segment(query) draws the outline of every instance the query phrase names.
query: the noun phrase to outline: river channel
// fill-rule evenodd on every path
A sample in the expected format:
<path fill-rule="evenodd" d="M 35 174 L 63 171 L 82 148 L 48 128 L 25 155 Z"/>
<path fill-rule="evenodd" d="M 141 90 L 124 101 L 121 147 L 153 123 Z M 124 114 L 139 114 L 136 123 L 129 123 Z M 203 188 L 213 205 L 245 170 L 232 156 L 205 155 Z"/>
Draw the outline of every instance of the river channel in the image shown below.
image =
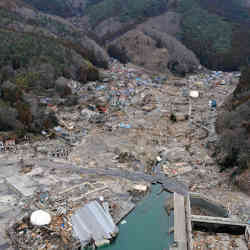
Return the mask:
<path fill-rule="evenodd" d="M 119 233 L 115 241 L 111 245 L 101 248 L 107 250 L 169 250 L 169 244 L 171 244 L 173 240 L 173 235 L 169 233 L 169 228 L 173 226 L 173 213 L 168 217 L 166 212 L 164 208 L 164 203 L 166 199 L 170 194 L 166 192 L 159 193 L 161 189 L 161 185 L 153 185 L 152 190 L 143 200 L 138 203 L 136 207 L 119 225 Z"/>

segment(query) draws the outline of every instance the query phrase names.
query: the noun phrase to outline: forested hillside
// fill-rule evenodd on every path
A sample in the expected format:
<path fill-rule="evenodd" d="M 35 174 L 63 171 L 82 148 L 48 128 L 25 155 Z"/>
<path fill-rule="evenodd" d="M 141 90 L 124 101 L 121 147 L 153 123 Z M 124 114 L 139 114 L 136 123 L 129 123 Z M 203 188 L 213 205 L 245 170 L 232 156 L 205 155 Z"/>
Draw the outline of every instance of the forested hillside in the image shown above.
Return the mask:
<path fill-rule="evenodd" d="M 250 31 L 249 33 L 250 19 L 249 10 L 250 6 L 249 2 L 245 0 L 220 0 L 121 0 L 53 0 L 49 1 L 29 0 L 25 0 L 25 2 L 42 11 L 66 17 L 70 17 L 77 18 L 73 21 L 80 26 L 82 30 L 94 30 L 99 38 L 104 40 L 103 43 L 108 40 L 113 40 L 133 29 L 140 23 L 144 23 L 149 18 L 156 17 L 169 11 L 177 13 L 181 17 L 180 30 L 175 37 L 180 41 L 197 55 L 203 65 L 211 69 L 226 70 L 235 70 L 249 62 L 250 48 Z M 154 29 L 161 25 L 155 21 Z M 166 25 L 171 26 L 171 22 Z"/>
<path fill-rule="evenodd" d="M 23 0 L 27 3 L 35 8 L 40 11 L 46 12 L 51 14 L 60 16 L 65 17 L 70 17 L 75 15 L 80 14 L 83 12 L 85 6 L 86 0 L 37 0 Z"/>
<path fill-rule="evenodd" d="M 118 17 L 121 22 L 126 22 L 132 20 L 130 19 L 138 20 L 138 19 L 142 21 L 146 19 L 145 18 L 159 15 L 167 11 L 168 4 L 168 0 L 135 0 L 137 1 L 131 0 L 120 0 L 116 1 L 112 0 L 106 0 L 98 3 L 94 5 L 87 6 L 86 13 L 90 18 L 91 26 L 95 26 L 102 21 L 108 18 L 113 17 Z"/>
<path fill-rule="evenodd" d="M 217 131 L 220 136 L 220 139 L 217 146 L 217 150 L 216 154 L 222 170 L 231 168 L 236 167 L 233 173 L 232 178 L 241 175 L 235 179 L 243 189 L 249 193 L 250 169 L 250 66 L 243 68 L 239 84 L 232 95 L 228 97 L 228 99 L 224 105 L 221 109 L 217 121 Z"/>
<path fill-rule="evenodd" d="M 101 48 L 92 40 L 73 27 L 73 25 L 63 19 L 43 14 L 35 10 L 25 3 L 18 0 L 11 2 L 1 0 L 0 9 L 0 16 L 1 20 L 0 29 L 0 38 L 1 42 L 0 47 L 0 126 L 0 131 L 14 131 L 16 135 L 20 136 L 24 135 L 27 131 L 36 133 L 46 128 L 56 125 L 57 121 L 52 111 L 48 113 L 45 107 L 40 106 L 38 96 L 68 98 L 73 101 L 75 98 L 72 94 L 70 88 L 65 84 L 56 85 L 56 80 L 62 76 L 66 78 L 79 81 L 83 84 L 89 80 L 96 80 L 99 76 L 98 70 L 93 64 L 98 66 L 107 67 L 107 56 L 103 49 Z"/>
<path fill-rule="evenodd" d="M 90 23 L 94 28 L 100 26 L 105 29 L 104 21 L 113 17 L 117 28 L 116 32 L 110 32 L 103 38 L 108 39 L 113 36 L 121 35 L 129 29 L 133 29 L 138 23 L 142 23 L 149 17 L 157 16 L 168 11 L 178 13 L 181 19 L 180 26 L 180 31 L 176 37 L 181 41 L 197 55 L 202 64 L 212 69 L 225 70 L 234 70 L 239 69 L 240 65 L 244 65 L 249 62 L 250 50 L 250 34 L 249 30 L 250 24 L 249 6 L 243 1 L 230 0 L 228 1 L 210 0 L 189 0 L 175 1 L 159 0 L 139 1 L 123 1 L 103 0 L 103 1 L 88 6 L 85 14 L 89 17 Z M 153 28 L 157 29 L 160 24 L 156 21 Z M 112 27 L 112 22 L 107 22 L 108 25 Z M 166 25 L 171 26 L 171 22 Z"/>
<path fill-rule="evenodd" d="M 182 33 L 180 34 L 180 38 L 188 48 L 194 51 L 201 61 L 201 63 L 210 68 L 226 70 L 234 70 L 239 69 L 239 66 L 248 63 L 250 54 L 250 36 L 249 29 L 250 21 L 249 10 L 241 6 L 238 1 L 231 0 L 229 1 L 219 1 L 215 0 L 211 1 L 203 0 L 186 0 L 181 2 L 177 10 L 182 13 Z"/>

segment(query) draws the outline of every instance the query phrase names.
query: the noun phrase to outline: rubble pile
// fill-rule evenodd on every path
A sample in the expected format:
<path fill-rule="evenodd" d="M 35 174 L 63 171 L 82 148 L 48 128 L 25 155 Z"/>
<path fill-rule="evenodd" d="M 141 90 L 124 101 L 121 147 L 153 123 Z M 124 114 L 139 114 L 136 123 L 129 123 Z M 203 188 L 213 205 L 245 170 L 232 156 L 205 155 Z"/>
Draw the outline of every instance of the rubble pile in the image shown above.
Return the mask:
<path fill-rule="evenodd" d="M 58 249 L 58 247 L 61 249 L 77 249 L 76 242 L 72 235 L 72 228 L 70 218 L 72 214 L 72 210 L 65 201 L 56 199 L 52 199 L 48 192 L 37 194 L 30 201 L 25 203 L 26 210 L 19 221 L 16 217 L 8 229 L 8 234 L 11 239 L 13 244 L 19 249 Z M 52 219 L 50 223 L 45 223 L 49 225 L 34 225 L 34 221 L 32 224 L 32 211 L 36 211 L 38 209 L 43 209 L 41 211 L 49 211 L 48 215 L 52 215 Z M 28 202 L 30 206 L 27 206 Z"/>
<path fill-rule="evenodd" d="M 227 234 L 220 233 L 216 234 L 211 234 L 204 232 L 198 232 L 198 231 L 193 233 L 193 250 L 199 250 L 203 249 L 206 250 L 211 249 L 230 250 L 237 249 L 241 250 L 245 250 L 249 249 L 246 245 L 244 235 L 234 236 L 230 236 Z"/>
<path fill-rule="evenodd" d="M 72 216 L 79 209 L 91 201 L 98 201 L 104 208 L 108 206 L 108 213 L 114 218 L 117 224 L 129 211 L 134 208 L 134 204 L 130 202 L 130 198 L 129 193 L 122 198 L 110 189 L 116 189 L 119 192 L 114 182 L 113 183 L 109 181 L 110 188 L 105 185 L 97 182 L 93 185 L 86 182 L 64 189 L 60 192 L 55 188 L 49 191 L 41 192 L 36 192 L 29 198 L 20 201 L 19 213 L 8 222 L 8 226 L 7 233 L 11 240 L 13 245 L 19 249 L 78 249 L 81 244 L 77 239 L 73 233 Z M 41 210 L 43 214 L 48 215 L 51 219 L 44 224 L 34 224 L 32 217 L 32 215 Z M 127 190 L 133 190 L 138 191 L 138 187 L 145 187 L 141 184 L 130 184 L 126 181 Z M 40 220 L 42 220 L 40 211 Z M 120 181 L 120 185 L 124 182 Z"/>
<path fill-rule="evenodd" d="M 240 203 L 231 206 L 231 214 L 236 215 L 245 221 L 250 218 L 249 199 L 231 189 L 228 180 L 229 173 L 220 173 L 216 164 L 209 154 L 209 150 L 216 139 L 214 125 L 216 118 L 216 109 L 235 88 L 239 77 L 238 73 L 215 72 L 203 70 L 199 73 L 184 78 L 162 75 L 156 75 L 132 64 L 123 65 L 115 60 L 111 60 L 109 69 L 100 73 L 101 80 L 82 85 L 76 82 L 69 81 L 68 85 L 79 99 L 75 106 L 64 105 L 64 100 L 54 100 L 43 99 L 44 104 L 55 110 L 59 125 L 50 130 L 44 129 L 41 135 L 31 139 L 28 143 L 17 144 L 15 152 L 1 152 L 0 194 L 11 196 L 16 202 L 17 216 L 8 231 L 13 244 L 20 249 L 73 249 L 79 242 L 72 232 L 71 217 L 75 211 L 91 201 L 107 202 L 112 219 L 117 223 L 135 207 L 134 203 L 146 193 L 151 182 L 161 179 L 181 182 L 188 186 L 190 191 L 199 192 L 220 200 L 221 194 L 227 192 L 227 200 L 225 206 L 235 201 L 236 194 Z M 28 219 L 31 213 L 39 209 L 47 212 L 52 216 L 51 224 L 44 226 L 32 226 Z M 0 199 L 0 214 L 8 214 L 6 221 L 0 228 L 0 239 L 4 231 L 13 206 L 7 199 L 4 204 Z M 0 242 L 0 246 L 9 241 L 3 237 L 7 241 Z M 21 164 L 20 159 L 24 160 L 25 164 Z M 11 189 L 5 190 L 4 185 Z"/>

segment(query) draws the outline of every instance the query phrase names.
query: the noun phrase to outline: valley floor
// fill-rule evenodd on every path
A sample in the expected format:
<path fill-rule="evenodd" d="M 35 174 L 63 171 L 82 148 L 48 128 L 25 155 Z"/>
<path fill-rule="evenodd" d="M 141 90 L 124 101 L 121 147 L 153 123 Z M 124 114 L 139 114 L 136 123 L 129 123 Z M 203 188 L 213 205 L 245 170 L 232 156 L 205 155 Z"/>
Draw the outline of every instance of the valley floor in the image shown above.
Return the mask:
<path fill-rule="evenodd" d="M 52 132 L 47 130 L 42 140 L 18 145 L 16 153 L 6 152 L 1 154 L 0 183 L 0 249 L 10 249 L 8 238 L 4 236 L 6 227 L 17 222 L 22 217 L 39 208 L 49 210 L 53 215 L 54 224 L 50 226 L 51 231 L 57 232 L 56 237 L 42 236 L 42 232 L 25 230 L 27 225 L 21 221 L 16 232 L 23 241 L 23 247 L 19 245 L 17 249 L 38 249 L 45 244 L 48 249 L 53 249 L 53 245 L 61 244 L 60 240 L 66 244 L 73 242 L 71 235 L 72 230 L 69 221 L 73 211 L 88 201 L 102 196 L 110 204 L 112 216 L 117 223 L 133 207 L 135 200 L 143 196 L 143 192 L 138 191 L 138 183 L 149 187 L 152 181 L 166 178 L 165 184 L 171 191 L 184 192 L 189 191 L 201 193 L 225 206 L 233 219 L 247 222 L 250 217 L 250 198 L 229 183 L 230 172 L 220 173 L 219 168 L 211 155 L 212 150 L 217 137 L 214 127 L 216 118 L 216 110 L 209 107 L 209 100 L 216 100 L 217 106 L 222 104 L 226 97 L 232 93 L 237 83 L 238 75 L 234 73 L 211 72 L 207 71 L 184 78 L 164 77 L 157 77 L 133 65 L 122 65 L 114 60 L 109 70 L 103 71 L 103 82 L 93 82 L 83 86 L 76 83 L 71 86 L 81 97 L 79 105 L 71 108 L 57 107 L 57 115 L 62 124 L 53 132 L 57 137 L 53 139 L 44 138 Z M 196 249 L 242 249 L 244 242 L 241 238 L 234 240 L 235 245 L 230 248 L 220 246 L 209 237 L 201 233 L 193 234 Z M 58 208 L 66 206 L 64 230 L 60 229 L 60 217 L 57 212 Z M 186 93 L 197 90 L 200 96 L 192 98 Z M 217 237 L 218 242 L 228 242 L 227 237 Z M 46 201 L 41 201 L 45 194 Z M 47 237 L 44 242 L 41 237 Z"/>

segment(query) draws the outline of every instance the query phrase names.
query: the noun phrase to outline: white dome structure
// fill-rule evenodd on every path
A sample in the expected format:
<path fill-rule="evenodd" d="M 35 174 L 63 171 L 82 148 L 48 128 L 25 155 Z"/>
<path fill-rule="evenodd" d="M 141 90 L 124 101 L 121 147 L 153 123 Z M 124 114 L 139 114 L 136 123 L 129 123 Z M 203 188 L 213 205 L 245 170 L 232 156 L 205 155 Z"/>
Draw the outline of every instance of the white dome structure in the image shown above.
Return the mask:
<path fill-rule="evenodd" d="M 51 215 L 48 213 L 42 210 L 38 210 L 34 212 L 31 215 L 30 220 L 32 224 L 32 225 L 41 226 L 50 224 L 51 220 Z"/>

